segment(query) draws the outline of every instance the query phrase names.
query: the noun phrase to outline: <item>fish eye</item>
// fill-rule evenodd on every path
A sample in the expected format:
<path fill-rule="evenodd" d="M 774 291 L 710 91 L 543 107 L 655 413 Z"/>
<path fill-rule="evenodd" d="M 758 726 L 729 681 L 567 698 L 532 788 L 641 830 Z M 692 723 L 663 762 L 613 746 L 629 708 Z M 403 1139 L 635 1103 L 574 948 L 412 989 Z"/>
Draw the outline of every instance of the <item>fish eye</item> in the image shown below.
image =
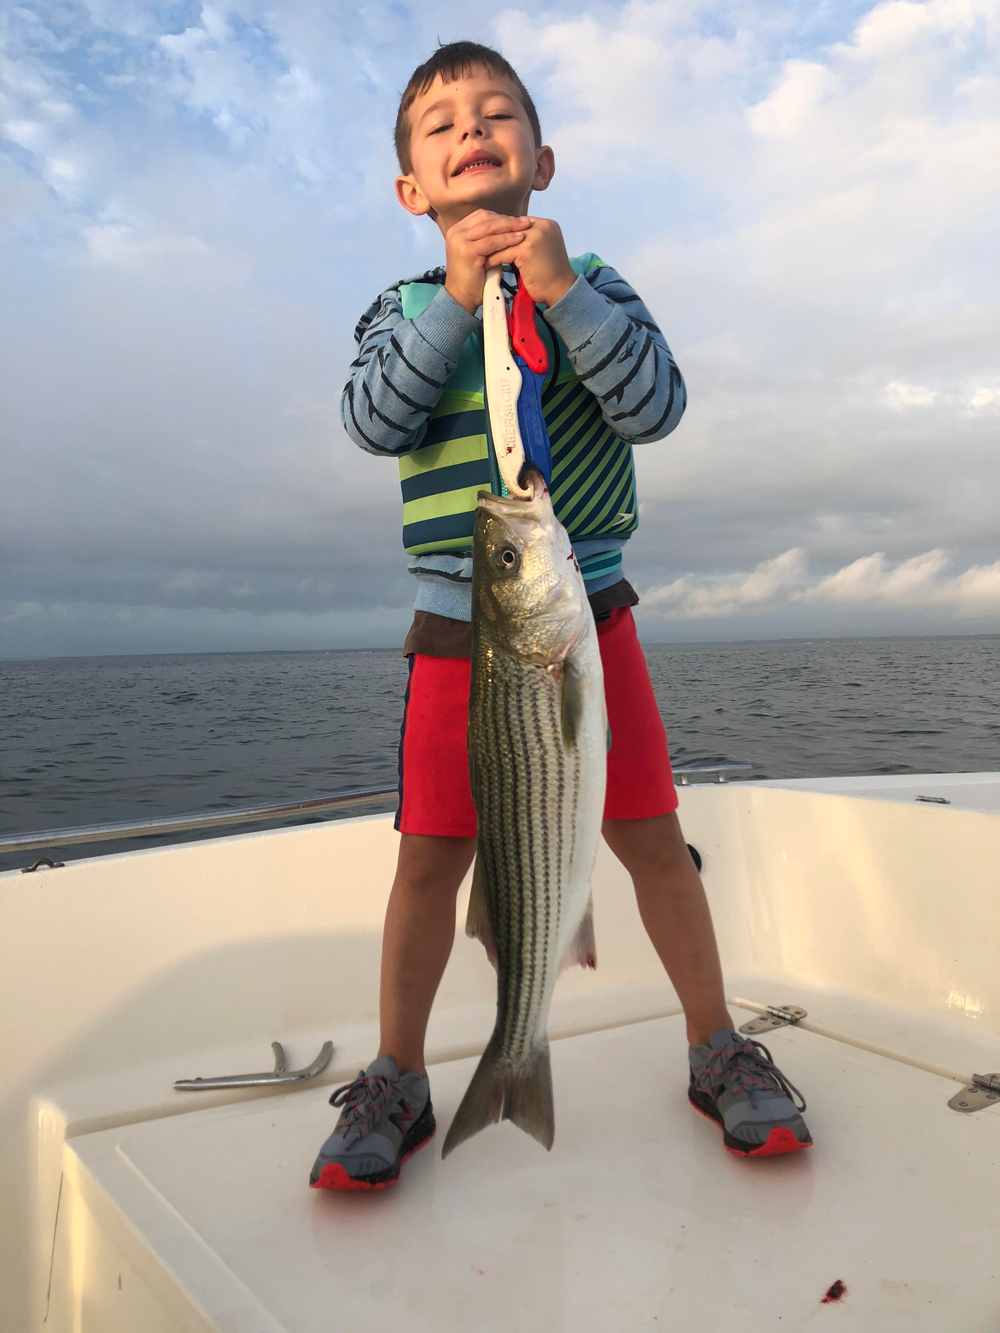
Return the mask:
<path fill-rule="evenodd" d="M 507 545 L 500 548 L 495 558 L 502 567 L 508 570 L 513 570 L 517 566 L 519 559 L 517 551 L 511 546 Z"/>

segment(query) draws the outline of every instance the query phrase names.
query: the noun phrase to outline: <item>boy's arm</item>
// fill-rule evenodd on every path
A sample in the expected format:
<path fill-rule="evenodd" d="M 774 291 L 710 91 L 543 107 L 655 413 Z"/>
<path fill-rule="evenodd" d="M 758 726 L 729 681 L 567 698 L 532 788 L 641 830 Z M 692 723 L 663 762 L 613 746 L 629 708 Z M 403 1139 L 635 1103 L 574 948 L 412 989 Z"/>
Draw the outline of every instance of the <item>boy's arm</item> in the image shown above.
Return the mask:
<path fill-rule="evenodd" d="M 414 319 L 404 319 L 398 288 L 392 287 L 385 292 L 364 314 L 354 335 L 360 347 L 341 398 L 341 419 L 348 434 L 359 447 L 376 454 L 402 455 L 416 447 L 426 433 L 429 417 L 455 364 L 464 341 L 479 322 L 442 288 L 424 311 Z"/>
<path fill-rule="evenodd" d="M 579 277 L 565 295 L 545 312 L 545 320 L 563 337 L 576 375 L 597 397 L 604 419 L 621 439 L 634 444 L 663 438 L 678 424 L 687 402 L 684 383 L 665 339 L 638 295 L 612 267 L 602 265 Z"/>

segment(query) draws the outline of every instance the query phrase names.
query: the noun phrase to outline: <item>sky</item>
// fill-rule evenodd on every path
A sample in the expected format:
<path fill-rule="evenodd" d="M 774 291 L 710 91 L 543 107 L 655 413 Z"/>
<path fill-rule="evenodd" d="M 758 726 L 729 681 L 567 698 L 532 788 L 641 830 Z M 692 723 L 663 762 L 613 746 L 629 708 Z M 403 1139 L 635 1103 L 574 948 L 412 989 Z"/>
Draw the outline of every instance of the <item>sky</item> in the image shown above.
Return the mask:
<path fill-rule="evenodd" d="M 338 409 L 358 316 L 387 284 L 441 262 L 444 245 L 433 223 L 409 218 L 394 200 L 391 132 L 401 88 L 438 42 L 470 37 L 501 48 L 532 91 L 558 169 L 531 209 L 560 222 L 571 255 L 595 250 L 640 291 L 671 345 L 688 385 L 689 410 L 671 437 L 636 449 L 641 525 L 625 556 L 647 642 L 1000 631 L 1000 0 L 639 0 L 513 9 L 494 3 L 344 3 L 316 0 L 209 5 L 71 2 L 4 7 L 0 162 L 3 482 L 0 653 L 3 657 L 401 645 L 414 595 L 399 539 L 400 505 L 395 463 L 359 452 L 341 428 Z"/>

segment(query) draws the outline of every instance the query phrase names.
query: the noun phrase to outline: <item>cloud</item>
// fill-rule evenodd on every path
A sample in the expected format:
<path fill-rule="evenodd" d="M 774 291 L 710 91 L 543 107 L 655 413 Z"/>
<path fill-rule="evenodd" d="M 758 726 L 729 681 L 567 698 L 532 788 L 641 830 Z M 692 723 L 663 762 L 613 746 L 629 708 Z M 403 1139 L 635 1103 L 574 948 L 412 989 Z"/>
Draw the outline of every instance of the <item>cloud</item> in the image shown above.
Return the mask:
<path fill-rule="evenodd" d="M 210 247 L 200 238 L 192 236 L 142 236 L 135 227 L 121 224 L 103 224 L 84 228 L 82 232 L 89 253 L 95 262 L 125 269 L 139 269 L 153 262 L 170 264 L 192 258 L 206 258 L 210 253 Z"/>
<path fill-rule="evenodd" d="M 989 566 L 975 566 L 955 575 L 943 575 L 950 560 L 944 550 L 933 550 L 893 565 L 882 552 L 860 558 L 844 568 L 822 579 L 812 587 L 796 594 L 801 600 L 814 603 L 847 603 L 890 608 L 946 608 L 961 616 L 992 614 L 1000 618 L 1000 560 Z"/>
<path fill-rule="evenodd" d="M 887 611 L 944 610 L 960 617 L 992 617 L 1000 629 L 1000 560 L 989 566 L 975 566 L 954 574 L 945 573 L 950 557 L 939 548 L 893 564 L 882 552 L 865 556 L 826 576 L 810 575 L 804 552 L 794 549 L 759 564 L 752 571 L 716 576 L 687 576 L 643 592 L 642 605 L 666 620 L 699 620 L 752 614 L 782 606 L 842 606 Z"/>
<path fill-rule="evenodd" d="M 978 387 L 968 401 L 968 409 L 970 413 L 1000 413 L 1000 388 L 994 387 Z"/>
<path fill-rule="evenodd" d="M 416 225 L 393 203 L 391 129 L 400 88 L 439 37 L 498 41 L 531 87 L 559 165 L 552 187 L 532 207 L 561 221 L 572 253 L 595 250 L 627 274 L 660 322 L 689 384 L 689 412 L 675 436 L 636 451 L 643 521 L 625 556 L 632 581 L 663 594 L 648 610 L 662 619 L 691 606 L 699 624 L 815 633 L 884 602 L 809 590 L 884 551 L 877 584 L 933 548 L 951 555 L 905 612 L 910 626 L 951 624 L 961 605 L 984 605 L 1000 546 L 998 419 L 1000 411 L 1000 274 L 993 255 L 1000 208 L 1000 87 L 989 30 L 998 0 L 847 0 L 833 7 L 788 0 L 632 0 L 612 6 L 555 0 L 540 9 L 471 4 L 337 6 L 240 0 L 175 9 L 122 0 L 12 9 L 6 27 L 0 180 L 5 226 L 3 419 L 13 447 L 1 507 L 9 603 L 71 609 L 20 618 L 0 651 L 98 651 L 102 633 L 122 645 L 115 610 L 128 609 L 131 652 L 168 634 L 210 648 L 211 616 L 237 616 L 247 645 L 255 622 L 296 639 L 403 624 L 411 594 L 399 541 L 399 498 L 393 463 L 360 455 L 340 431 L 337 406 L 358 315 L 387 283 L 439 261 L 441 241 L 431 224 Z"/>
<path fill-rule="evenodd" d="M 716 579 L 686 575 L 664 586 L 647 590 L 641 597 L 645 608 L 658 608 L 659 613 L 670 618 L 687 619 L 703 619 L 727 616 L 772 603 L 782 594 L 786 594 L 805 579 L 806 567 L 803 551 L 792 549 L 770 560 L 762 562 L 751 571 L 723 576 Z"/>
<path fill-rule="evenodd" d="M 656 588 L 722 568 L 745 570 L 787 548 L 807 549 L 817 566 L 836 569 L 877 548 L 895 562 L 940 545 L 968 566 L 992 564 L 1000 548 L 1000 455 L 995 442 L 995 368 L 1000 356 L 1000 271 L 992 257 L 1000 215 L 1000 85 L 986 32 L 998 13 L 995 0 L 952 0 L 813 8 L 813 29 L 789 5 L 681 5 L 634 0 L 618 9 L 561 18 L 514 12 L 502 20 L 506 49 L 542 85 L 569 217 L 587 216 L 587 181 L 597 172 L 613 179 L 616 219 L 586 243 L 627 273 L 662 324 L 689 385 L 689 412 L 674 437 L 637 451 L 644 520 L 627 556 Z M 806 624 L 806 605 L 788 601 L 782 631 Z"/>
<path fill-rule="evenodd" d="M 914 407 L 925 407 L 932 405 L 937 395 L 935 391 L 924 386 L 912 384 L 900 381 L 893 381 L 884 387 L 883 400 L 886 406 L 898 411 Z"/>

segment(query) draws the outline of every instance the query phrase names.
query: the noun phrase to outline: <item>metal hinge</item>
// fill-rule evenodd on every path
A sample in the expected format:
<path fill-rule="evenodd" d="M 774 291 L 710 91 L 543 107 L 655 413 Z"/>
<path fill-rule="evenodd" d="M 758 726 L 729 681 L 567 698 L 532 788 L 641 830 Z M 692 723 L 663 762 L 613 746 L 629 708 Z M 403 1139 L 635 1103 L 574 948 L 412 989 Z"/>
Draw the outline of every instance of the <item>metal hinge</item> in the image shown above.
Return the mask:
<path fill-rule="evenodd" d="M 973 1074 L 971 1084 L 951 1098 L 948 1104 L 951 1109 L 962 1112 L 973 1112 L 1000 1103 L 1000 1071 L 985 1075 Z"/>
<path fill-rule="evenodd" d="M 777 1006 L 767 1005 L 766 1013 L 744 1024 L 739 1028 L 740 1032 L 749 1035 L 770 1031 L 786 1025 L 794 1025 L 807 1016 L 807 1011 L 797 1006 Z"/>

